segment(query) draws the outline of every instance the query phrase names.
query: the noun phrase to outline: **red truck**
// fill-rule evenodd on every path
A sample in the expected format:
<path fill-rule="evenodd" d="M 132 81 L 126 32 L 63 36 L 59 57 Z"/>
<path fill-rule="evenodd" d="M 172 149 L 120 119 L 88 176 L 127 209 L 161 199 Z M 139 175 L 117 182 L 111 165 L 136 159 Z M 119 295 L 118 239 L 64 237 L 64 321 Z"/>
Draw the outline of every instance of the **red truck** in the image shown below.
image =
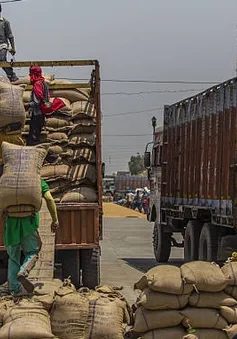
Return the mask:
<path fill-rule="evenodd" d="M 237 170 L 237 79 L 234 78 L 191 97 L 164 108 L 164 119 L 162 136 L 157 143 L 155 133 L 152 157 L 150 152 L 145 152 L 145 165 L 148 170 L 150 181 L 153 186 L 153 195 L 157 197 L 157 203 L 152 202 L 150 220 L 155 221 L 153 233 L 153 242 L 156 259 L 160 262 L 166 262 L 169 258 L 172 246 L 184 246 L 184 261 L 199 260 L 215 261 L 219 259 L 224 260 L 237 246 Z M 183 237 L 183 241 L 179 244 L 173 236 L 178 233 Z M 157 187 L 155 195 L 154 180 L 161 183 Z"/>

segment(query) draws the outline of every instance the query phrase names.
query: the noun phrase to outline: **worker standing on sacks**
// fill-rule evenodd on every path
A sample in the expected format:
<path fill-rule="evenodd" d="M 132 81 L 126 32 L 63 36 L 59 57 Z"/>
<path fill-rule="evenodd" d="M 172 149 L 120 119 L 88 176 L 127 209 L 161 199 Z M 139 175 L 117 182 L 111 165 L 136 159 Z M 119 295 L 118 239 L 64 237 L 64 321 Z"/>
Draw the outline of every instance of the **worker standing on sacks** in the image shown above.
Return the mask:
<path fill-rule="evenodd" d="M 33 292 L 34 286 L 27 278 L 30 272 L 36 264 L 41 247 L 41 242 L 38 231 L 39 223 L 39 211 L 41 204 L 41 195 L 45 200 L 52 219 L 51 230 L 53 233 L 59 228 L 56 206 L 47 184 L 43 179 L 40 179 L 40 172 L 45 156 L 45 150 L 34 148 L 36 147 L 23 147 L 10 144 L 3 142 L 2 147 L 4 166 L 3 174 L 0 180 L 0 206 L 3 211 L 4 219 L 4 243 L 9 257 L 8 274 L 9 291 L 15 296 L 22 296 Z M 22 249 L 24 256 L 24 261 L 22 266 L 20 262 Z M 23 159 L 22 163 L 19 163 L 18 159 Z M 29 212 L 35 208 L 35 212 Z M 18 166 L 18 172 L 15 170 Z M 27 179 L 23 178 L 28 175 Z M 47 159 L 48 162 L 52 159 Z"/>
<path fill-rule="evenodd" d="M 40 143 L 40 135 L 43 128 L 45 124 L 45 119 L 47 115 L 49 115 L 65 106 L 64 102 L 58 98 L 54 98 L 53 103 L 50 102 L 50 98 L 49 89 L 44 77 L 43 76 L 41 67 L 35 66 L 31 66 L 29 72 L 30 77 L 30 81 L 33 86 L 30 102 L 30 107 L 29 112 L 31 116 L 29 136 L 28 135 L 27 145 L 30 146 L 36 145 Z"/>

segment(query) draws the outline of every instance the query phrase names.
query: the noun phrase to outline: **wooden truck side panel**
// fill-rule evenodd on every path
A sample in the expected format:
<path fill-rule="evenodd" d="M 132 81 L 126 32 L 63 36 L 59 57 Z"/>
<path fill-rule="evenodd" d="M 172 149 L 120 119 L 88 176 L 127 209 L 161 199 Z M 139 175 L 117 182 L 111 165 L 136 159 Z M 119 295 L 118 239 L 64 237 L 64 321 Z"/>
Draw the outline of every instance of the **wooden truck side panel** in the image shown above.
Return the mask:
<path fill-rule="evenodd" d="M 182 206 L 191 206 L 202 208 L 210 209 L 215 218 L 225 218 L 228 225 L 233 225 L 233 209 L 235 206 L 235 166 L 237 159 L 237 120 L 236 116 L 237 110 L 237 79 L 233 79 L 229 81 L 188 99 L 173 105 L 165 107 L 164 120 L 163 150 L 162 169 L 161 202 L 161 208 L 166 209 L 178 209 L 182 210 Z"/>

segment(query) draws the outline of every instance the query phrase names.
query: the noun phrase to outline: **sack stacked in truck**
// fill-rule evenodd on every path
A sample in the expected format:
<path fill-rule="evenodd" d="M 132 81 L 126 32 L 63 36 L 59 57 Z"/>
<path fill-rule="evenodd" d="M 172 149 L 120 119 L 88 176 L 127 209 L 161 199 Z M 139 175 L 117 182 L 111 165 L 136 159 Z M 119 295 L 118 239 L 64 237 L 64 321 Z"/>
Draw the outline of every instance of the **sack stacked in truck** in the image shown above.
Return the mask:
<path fill-rule="evenodd" d="M 4 142 L 2 144 L 2 150 L 4 167 L 4 171 L 0 181 L 0 210 L 8 210 L 8 215 L 15 216 L 29 216 L 40 210 L 42 200 L 40 178 L 40 171 L 47 152 L 41 148 L 19 146 Z"/>
<path fill-rule="evenodd" d="M 56 293 L 55 301 L 51 313 L 52 332 L 60 339 L 99 339 L 103 338 L 112 339 L 116 338 L 119 339 L 124 339 L 123 321 L 127 323 L 130 321 L 126 301 L 118 294 L 111 290 L 110 293 L 103 291 L 94 291 L 86 289 L 82 289 L 77 292 L 74 287 L 71 285 L 61 287 Z"/>
<path fill-rule="evenodd" d="M 189 296 L 193 289 L 192 285 L 185 282 L 182 278 L 180 268 L 169 265 L 162 265 L 150 269 L 133 287 L 142 291 L 136 303 L 137 308 L 135 315 L 134 332 L 142 334 L 142 338 L 160 338 L 171 337 L 175 339 L 178 338 L 182 338 L 185 334 L 184 328 L 182 330 L 181 324 L 184 317 L 179 311 L 187 305 Z"/>
<path fill-rule="evenodd" d="M 58 155 L 59 160 L 56 165 L 46 164 L 42 170 L 41 175 L 46 180 L 50 187 L 52 194 L 64 203 L 97 202 L 96 185 L 97 178 L 96 169 L 96 116 L 94 104 L 90 103 L 89 93 L 89 89 L 83 90 L 72 89 L 68 90 L 57 90 L 51 91 L 52 96 L 58 96 L 65 101 L 68 110 L 55 112 L 46 118 L 45 130 L 41 134 L 46 133 L 45 146 Z M 55 83 L 71 83 L 65 80 L 55 80 Z"/>

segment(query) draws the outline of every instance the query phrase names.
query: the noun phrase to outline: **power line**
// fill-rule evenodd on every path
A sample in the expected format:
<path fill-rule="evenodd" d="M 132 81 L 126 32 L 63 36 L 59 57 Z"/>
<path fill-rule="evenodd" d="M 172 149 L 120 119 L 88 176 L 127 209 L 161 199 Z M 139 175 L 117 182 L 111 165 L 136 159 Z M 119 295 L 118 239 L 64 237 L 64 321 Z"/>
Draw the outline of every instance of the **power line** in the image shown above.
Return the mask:
<path fill-rule="evenodd" d="M 148 136 L 152 136 L 152 134 L 109 134 L 111 135 L 107 134 L 103 134 L 105 135 L 102 135 L 102 137 L 137 137 Z"/>
<path fill-rule="evenodd" d="M 198 92 L 204 90 L 202 89 L 189 89 L 185 90 L 165 90 L 149 91 L 131 92 L 109 92 L 100 94 L 103 96 L 116 95 L 123 95 L 130 96 L 135 95 L 150 94 L 159 93 L 163 94 L 170 93 L 181 93 L 194 92 Z"/>
<path fill-rule="evenodd" d="M 165 107 L 157 107 L 159 108 L 155 107 L 157 108 L 148 109 L 144 110 L 132 111 L 122 113 L 118 113 L 109 115 L 110 114 L 106 114 L 104 115 L 103 113 L 103 117 L 108 117 L 121 116 L 133 114 L 137 114 L 141 113 L 150 112 L 161 110 L 165 109 L 163 108 Z"/>

